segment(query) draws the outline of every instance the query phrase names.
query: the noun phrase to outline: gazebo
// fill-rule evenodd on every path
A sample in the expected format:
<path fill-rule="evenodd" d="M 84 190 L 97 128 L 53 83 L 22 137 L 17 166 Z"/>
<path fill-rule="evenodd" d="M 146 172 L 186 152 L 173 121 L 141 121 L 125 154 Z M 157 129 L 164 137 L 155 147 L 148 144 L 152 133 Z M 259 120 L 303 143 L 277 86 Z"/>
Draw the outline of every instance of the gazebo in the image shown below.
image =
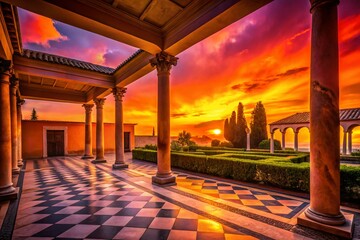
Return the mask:
<path fill-rule="evenodd" d="M 298 152 L 298 134 L 300 129 L 305 128 L 309 129 L 310 125 L 310 112 L 304 112 L 302 113 L 297 113 L 292 115 L 269 124 L 270 128 L 271 140 L 271 152 L 274 153 L 274 134 L 276 130 L 280 131 L 282 135 L 282 149 L 285 149 L 285 137 L 287 129 L 291 128 L 294 133 L 294 150 Z M 339 111 L 340 126 L 342 127 L 344 133 L 343 142 L 343 154 L 351 154 L 352 150 L 352 132 L 355 127 L 360 126 L 360 108 L 353 108 L 349 109 L 343 109 Z"/>
<path fill-rule="evenodd" d="M 225 0 L 221 1 L 179 0 L 165 0 L 161 1 L 149 0 L 134 1 L 116 0 L 75 0 L 71 1 L 51 0 L 0 0 L 0 131 L 0 199 L 17 198 L 18 194 L 12 183 L 12 176 L 18 174 L 21 163 L 21 147 L 19 143 L 21 128 L 20 118 L 22 100 L 28 98 L 84 104 L 86 137 L 84 142 L 85 148 L 84 157 L 92 156 L 89 150 L 92 141 L 90 127 L 92 106 L 96 105 L 96 157 L 93 163 L 104 163 L 103 132 L 103 107 L 106 96 L 112 92 L 115 98 L 116 120 L 116 160 L 113 169 L 127 167 L 124 161 L 123 136 L 123 114 L 122 101 L 127 85 L 156 68 L 158 77 L 158 153 L 157 174 L 151 179 L 154 184 L 164 185 L 175 184 L 175 179 L 170 166 L 170 69 L 177 64 L 177 55 L 205 38 L 271 2 L 271 0 Z M 340 209 L 340 164 L 338 151 L 339 147 L 339 106 L 338 29 L 337 6 L 340 0 L 310 0 L 312 20 L 310 95 L 310 116 L 309 121 L 311 136 L 311 173 L 310 206 L 298 219 L 298 223 L 315 228 L 332 232 L 333 225 L 340 225 L 343 231 L 351 232 L 352 217 L 345 218 Z M 138 48 L 136 52 L 115 69 L 108 68 L 76 60 L 23 49 L 20 34 L 17 7 L 81 28 Z M 345 131 L 349 131 L 354 125 L 349 125 Z"/>

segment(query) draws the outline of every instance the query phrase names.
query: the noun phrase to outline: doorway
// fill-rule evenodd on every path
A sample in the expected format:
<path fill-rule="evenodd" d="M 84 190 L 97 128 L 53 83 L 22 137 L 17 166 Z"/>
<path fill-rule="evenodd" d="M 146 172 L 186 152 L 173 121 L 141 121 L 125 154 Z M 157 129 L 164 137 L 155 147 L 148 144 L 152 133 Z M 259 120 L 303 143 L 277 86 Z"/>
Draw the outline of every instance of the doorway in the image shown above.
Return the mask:
<path fill-rule="evenodd" d="M 65 151 L 64 146 L 64 130 L 47 130 L 46 135 L 47 133 L 47 154 L 49 157 L 54 156 L 64 156 Z"/>
<path fill-rule="evenodd" d="M 126 152 L 130 152 L 130 132 L 124 132 L 124 151 Z"/>

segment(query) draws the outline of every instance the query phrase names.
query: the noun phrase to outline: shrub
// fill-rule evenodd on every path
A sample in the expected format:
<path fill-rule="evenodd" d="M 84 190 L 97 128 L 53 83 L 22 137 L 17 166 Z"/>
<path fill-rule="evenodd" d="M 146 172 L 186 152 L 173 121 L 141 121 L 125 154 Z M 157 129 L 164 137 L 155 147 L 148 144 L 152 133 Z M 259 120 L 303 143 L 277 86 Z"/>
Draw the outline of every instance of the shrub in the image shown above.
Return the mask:
<path fill-rule="evenodd" d="M 360 150 L 356 150 L 352 152 L 351 155 L 352 156 L 360 156 Z"/>
<path fill-rule="evenodd" d="M 145 149 L 153 150 L 157 150 L 157 145 L 147 144 L 146 146 L 145 144 Z"/>
<path fill-rule="evenodd" d="M 224 142 L 221 142 L 219 146 L 221 147 L 225 147 L 230 148 L 234 147 L 232 143 L 227 141 L 222 141 Z"/>
<path fill-rule="evenodd" d="M 270 149 L 270 141 L 272 140 L 268 139 L 267 140 L 263 140 L 260 142 L 258 147 L 261 149 Z M 279 141 L 275 139 L 274 140 L 274 150 L 281 150 L 281 145 L 280 141 Z"/>
<path fill-rule="evenodd" d="M 181 151 L 182 148 L 180 143 L 176 140 L 172 140 L 174 141 L 171 141 L 171 143 L 170 147 L 172 151 Z"/>
<path fill-rule="evenodd" d="M 216 139 L 213 139 L 211 142 L 211 146 L 214 147 L 216 147 L 220 145 L 220 140 Z"/>

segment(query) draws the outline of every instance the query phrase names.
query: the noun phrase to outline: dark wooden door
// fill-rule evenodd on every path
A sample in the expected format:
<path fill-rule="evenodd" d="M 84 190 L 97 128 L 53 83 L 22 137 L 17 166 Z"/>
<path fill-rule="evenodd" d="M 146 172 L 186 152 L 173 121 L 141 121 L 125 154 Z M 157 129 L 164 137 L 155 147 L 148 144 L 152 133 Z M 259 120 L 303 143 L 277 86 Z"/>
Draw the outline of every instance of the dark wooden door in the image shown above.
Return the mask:
<path fill-rule="evenodd" d="M 47 152 L 49 157 L 52 156 L 64 156 L 64 130 L 47 130 Z"/>
<path fill-rule="evenodd" d="M 130 150 L 130 132 L 124 132 L 124 150 L 125 152 L 129 152 Z"/>

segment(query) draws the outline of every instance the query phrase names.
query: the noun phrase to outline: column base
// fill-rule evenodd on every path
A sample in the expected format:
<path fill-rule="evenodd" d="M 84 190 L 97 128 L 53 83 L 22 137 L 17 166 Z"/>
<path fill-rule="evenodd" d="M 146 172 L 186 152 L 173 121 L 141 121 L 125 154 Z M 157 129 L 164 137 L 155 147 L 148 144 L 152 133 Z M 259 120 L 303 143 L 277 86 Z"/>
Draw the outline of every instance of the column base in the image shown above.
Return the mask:
<path fill-rule="evenodd" d="M 18 175 L 20 173 L 20 169 L 18 166 L 17 168 L 13 168 L 12 171 L 13 176 L 14 175 Z"/>
<path fill-rule="evenodd" d="M 19 188 L 15 188 L 12 186 L 9 187 L 0 191 L 0 201 L 4 201 L 16 199 L 18 198 Z"/>
<path fill-rule="evenodd" d="M 321 231 L 333 234 L 337 236 L 343 237 L 346 238 L 352 238 L 353 226 L 354 214 L 344 213 L 346 212 L 340 212 L 344 215 L 341 215 L 344 220 L 344 221 L 343 225 L 333 225 L 325 224 L 308 217 L 308 212 L 312 212 L 313 215 L 313 211 L 309 210 L 309 208 L 308 208 L 300 214 L 297 219 L 297 224 L 307 227 L 315 229 Z M 339 220 L 334 220 L 335 222 L 339 222 Z M 330 217 L 327 218 L 330 219 Z"/>
<path fill-rule="evenodd" d="M 128 168 L 128 164 L 122 163 L 116 163 L 112 165 L 112 168 L 115 169 L 121 169 Z"/>
<path fill-rule="evenodd" d="M 90 155 L 89 155 L 85 155 L 80 158 L 82 159 L 91 159 L 95 157 Z"/>
<path fill-rule="evenodd" d="M 153 176 L 152 179 L 152 183 L 157 185 L 164 186 L 171 186 L 176 185 L 176 177 L 172 175 L 168 176 L 162 177 L 157 176 Z"/>
<path fill-rule="evenodd" d="M 20 160 L 18 162 L 18 167 L 22 167 L 23 166 L 23 162 L 24 161 Z"/>
<path fill-rule="evenodd" d="M 108 162 L 104 159 L 94 159 L 96 160 L 92 160 L 91 163 L 97 164 L 98 163 L 104 163 Z"/>

